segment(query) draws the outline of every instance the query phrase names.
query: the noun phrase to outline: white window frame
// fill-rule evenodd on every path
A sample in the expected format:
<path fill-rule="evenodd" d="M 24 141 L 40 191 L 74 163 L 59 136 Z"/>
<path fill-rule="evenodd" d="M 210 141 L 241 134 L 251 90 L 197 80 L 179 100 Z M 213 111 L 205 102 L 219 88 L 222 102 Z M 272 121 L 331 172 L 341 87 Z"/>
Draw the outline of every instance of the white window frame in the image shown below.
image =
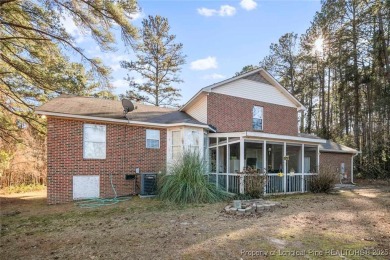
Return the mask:
<path fill-rule="evenodd" d="M 199 131 L 193 130 L 191 130 L 191 137 L 192 139 L 190 145 L 189 144 L 190 149 L 191 149 L 199 151 L 200 138 L 201 138 Z M 197 143 L 196 141 L 197 138 Z M 195 136 L 195 140 L 194 138 Z"/>
<path fill-rule="evenodd" d="M 180 130 L 175 130 L 171 131 L 171 158 L 174 160 L 178 159 L 174 157 L 174 147 L 178 147 L 181 149 L 179 149 L 182 153 L 182 146 L 183 148 L 182 139 L 182 131 Z M 178 133 L 180 138 L 180 141 L 178 145 L 174 145 L 174 137 L 173 139 L 174 133 Z"/>
<path fill-rule="evenodd" d="M 253 106 L 252 111 L 252 126 L 253 130 L 259 131 L 263 131 L 264 127 L 264 121 L 263 117 L 264 119 L 263 113 L 264 115 L 264 108 L 261 106 Z M 259 129 L 254 128 L 253 125 L 253 120 L 256 119 L 261 120 L 261 128 Z M 260 117 L 255 116 L 254 112 L 255 108 L 259 108 L 261 112 L 261 113 Z"/>
<path fill-rule="evenodd" d="M 160 130 L 154 129 L 146 129 L 146 148 L 151 149 L 160 149 L 160 138 L 161 140 L 160 135 L 161 137 L 160 133 Z M 158 142 L 158 147 L 152 147 L 148 146 L 148 140 L 157 140 Z M 158 139 L 153 138 L 149 136 L 148 138 L 148 133 L 152 133 L 150 132 L 158 132 Z"/>
<path fill-rule="evenodd" d="M 88 124 L 83 124 L 83 159 L 106 159 L 106 152 L 107 132 L 106 125 Z M 87 128 L 91 128 L 93 127 L 103 127 L 104 129 L 104 142 L 91 141 L 87 141 L 86 138 L 86 130 Z M 87 156 L 86 151 L 86 143 L 104 143 L 104 156 L 98 157 L 100 156 Z"/>

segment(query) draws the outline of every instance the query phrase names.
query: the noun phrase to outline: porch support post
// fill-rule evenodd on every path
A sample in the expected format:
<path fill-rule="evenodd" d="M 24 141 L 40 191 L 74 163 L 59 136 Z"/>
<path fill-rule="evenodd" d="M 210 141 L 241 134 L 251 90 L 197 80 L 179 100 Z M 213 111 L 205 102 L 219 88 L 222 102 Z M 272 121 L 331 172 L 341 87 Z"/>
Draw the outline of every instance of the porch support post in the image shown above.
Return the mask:
<path fill-rule="evenodd" d="M 305 183 L 304 179 L 305 181 L 304 164 L 304 144 L 302 144 L 301 147 L 301 173 L 302 171 L 301 180 L 301 191 L 302 193 L 305 192 Z"/>
<path fill-rule="evenodd" d="M 267 188 L 266 186 L 267 182 L 266 177 L 268 170 L 267 159 L 266 154 L 267 156 L 267 143 L 265 139 L 263 142 L 263 152 L 262 156 L 263 160 L 263 167 L 264 181 L 263 190 L 264 195 L 265 195 L 267 191 L 266 188 Z"/>
<path fill-rule="evenodd" d="M 219 138 L 217 137 L 216 155 L 216 186 L 218 189 L 219 183 L 219 177 L 218 179 L 219 173 L 219 167 L 220 169 L 219 160 Z"/>
<path fill-rule="evenodd" d="M 284 172 L 283 176 L 284 184 L 283 182 L 284 193 L 288 192 L 287 191 L 287 166 L 286 168 L 287 161 L 283 158 L 283 174 Z M 283 145 L 283 157 L 287 156 L 286 151 L 286 142 L 284 142 Z"/>
<path fill-rule="evenodd" d="M 244 168 L 244 162 L 245 164 L 244 157 L 245 150 L 244 147 L 244 138 L 242 137 L 240 137 L 240 172 L 243 172 Z M 244 176 L 240 175 L 240 193 L 243 194 L 244 194 Z"/>
<path fill-rule="evenodd" d="M 320 171 L 320 145 L 317 145 L 317 172 L 319 175 Z"/>
<path fill-rule="evenodd" d="M 226 169 L 227 173 L 226 174 L 226 191 L 229 191 L 229 181 L 230 165 L 230 150 L 229 141 L 229 137 L 227 137 L 226 152 Z"/>

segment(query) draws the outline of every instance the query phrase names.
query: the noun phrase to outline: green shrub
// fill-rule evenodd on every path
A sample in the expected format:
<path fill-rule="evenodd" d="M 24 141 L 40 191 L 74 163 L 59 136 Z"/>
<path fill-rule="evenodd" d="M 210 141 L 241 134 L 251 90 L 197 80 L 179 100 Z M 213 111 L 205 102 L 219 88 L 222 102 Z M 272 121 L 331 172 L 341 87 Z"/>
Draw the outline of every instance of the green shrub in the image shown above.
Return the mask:
<path fill-rule="evenodd" d="M 333 189 L 339 178 L 339 176 L 338 172 L 329 167 L 323 166 L 325 167 L 321 167 L 320 172 L 318 175 L 312 176 L 312 177 L 309 181 L 309 190 L 314 193 L 328 193 Z"/>
<path fill-rule="evenodd" d="M 183 154 L 181 159 L 176 161 L 169 170 L 168 174 L 162 174 L 158 180 L 158 197 L 159 199 L 180 204 L 195 203 L 210 203 L 227 200 L 232 197 L 230 194 L 219 189 L 217 189 L 215 185 L 209 182 L 205 163 L 198 152 L 185 151 Z"/>

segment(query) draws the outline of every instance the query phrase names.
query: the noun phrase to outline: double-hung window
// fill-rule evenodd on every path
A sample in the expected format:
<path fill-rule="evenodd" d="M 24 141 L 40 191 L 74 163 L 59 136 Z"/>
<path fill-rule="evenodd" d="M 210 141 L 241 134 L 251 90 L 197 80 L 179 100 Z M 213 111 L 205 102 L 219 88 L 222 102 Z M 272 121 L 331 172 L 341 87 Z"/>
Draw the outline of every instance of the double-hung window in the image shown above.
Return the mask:
<path fill-rule="evenodd" d="M 88 124 L 84 124 L 83 135 L 83 159 L 106 159 L 106 126 L 104 125 Z"/>
<path fill-rule="evenodd" d="M 174 160 L 178 158 L 181 155 L 182 151 L 182 144 L 181 135 L 181 131 L 172 131 L 172 159 Z"/>
<path fill-rule="evenodd" d="M 147 129 L 146 132 L 146 148 L 159 149 L 160 147 L 160 132 L 159 130 L 155 130 Z"/>
<path fill-rule="evenodd" d="M 257 106 L 253 106 L 253 115 L 252 126 L 254 130 L 263 130 L 263 107 Z"/>
<path fill-rule="evenodd" d="M 191 151 L 198 151 L 199 153 L 199 141 L 200 143 L 199 136 L 199 132 L 197 131 L 191 131 L 187 134 L 190 136 L 188 136 L 190 143 L 189 142 L 189 147 Z"/>

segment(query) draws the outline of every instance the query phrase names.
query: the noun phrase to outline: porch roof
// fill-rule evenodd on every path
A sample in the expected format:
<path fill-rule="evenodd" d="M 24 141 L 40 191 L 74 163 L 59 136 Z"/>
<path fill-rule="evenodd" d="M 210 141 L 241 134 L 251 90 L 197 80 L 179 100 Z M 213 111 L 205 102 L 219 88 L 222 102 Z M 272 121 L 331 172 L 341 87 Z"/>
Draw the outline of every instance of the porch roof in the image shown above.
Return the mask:
<path fill-rule="evenodd" d="M 320 150 L 321 152 L 336 153 L 347 153 L 356 154 L 360 152 L 352 148 L 336 143 L 330 140 L 326 140 L 326 143 L 322 144 L 321 143 Z"/>
<path fill-rule="evenodd" d="M 312 138 L 297 136 L 280 135 L 276 134 L 272 134 L 260 132 L 244 131 L 246 132 L 240 132 L 218 133 L 213 133 L 209 134 L 209 137 L 237 137 L 250 138 L 269 139 L 277 141 L 287 141 L 300 142 L 307 143 L 320 144 L 324 144 L 328 141 L 327 140 L 318 138 Z"/>

